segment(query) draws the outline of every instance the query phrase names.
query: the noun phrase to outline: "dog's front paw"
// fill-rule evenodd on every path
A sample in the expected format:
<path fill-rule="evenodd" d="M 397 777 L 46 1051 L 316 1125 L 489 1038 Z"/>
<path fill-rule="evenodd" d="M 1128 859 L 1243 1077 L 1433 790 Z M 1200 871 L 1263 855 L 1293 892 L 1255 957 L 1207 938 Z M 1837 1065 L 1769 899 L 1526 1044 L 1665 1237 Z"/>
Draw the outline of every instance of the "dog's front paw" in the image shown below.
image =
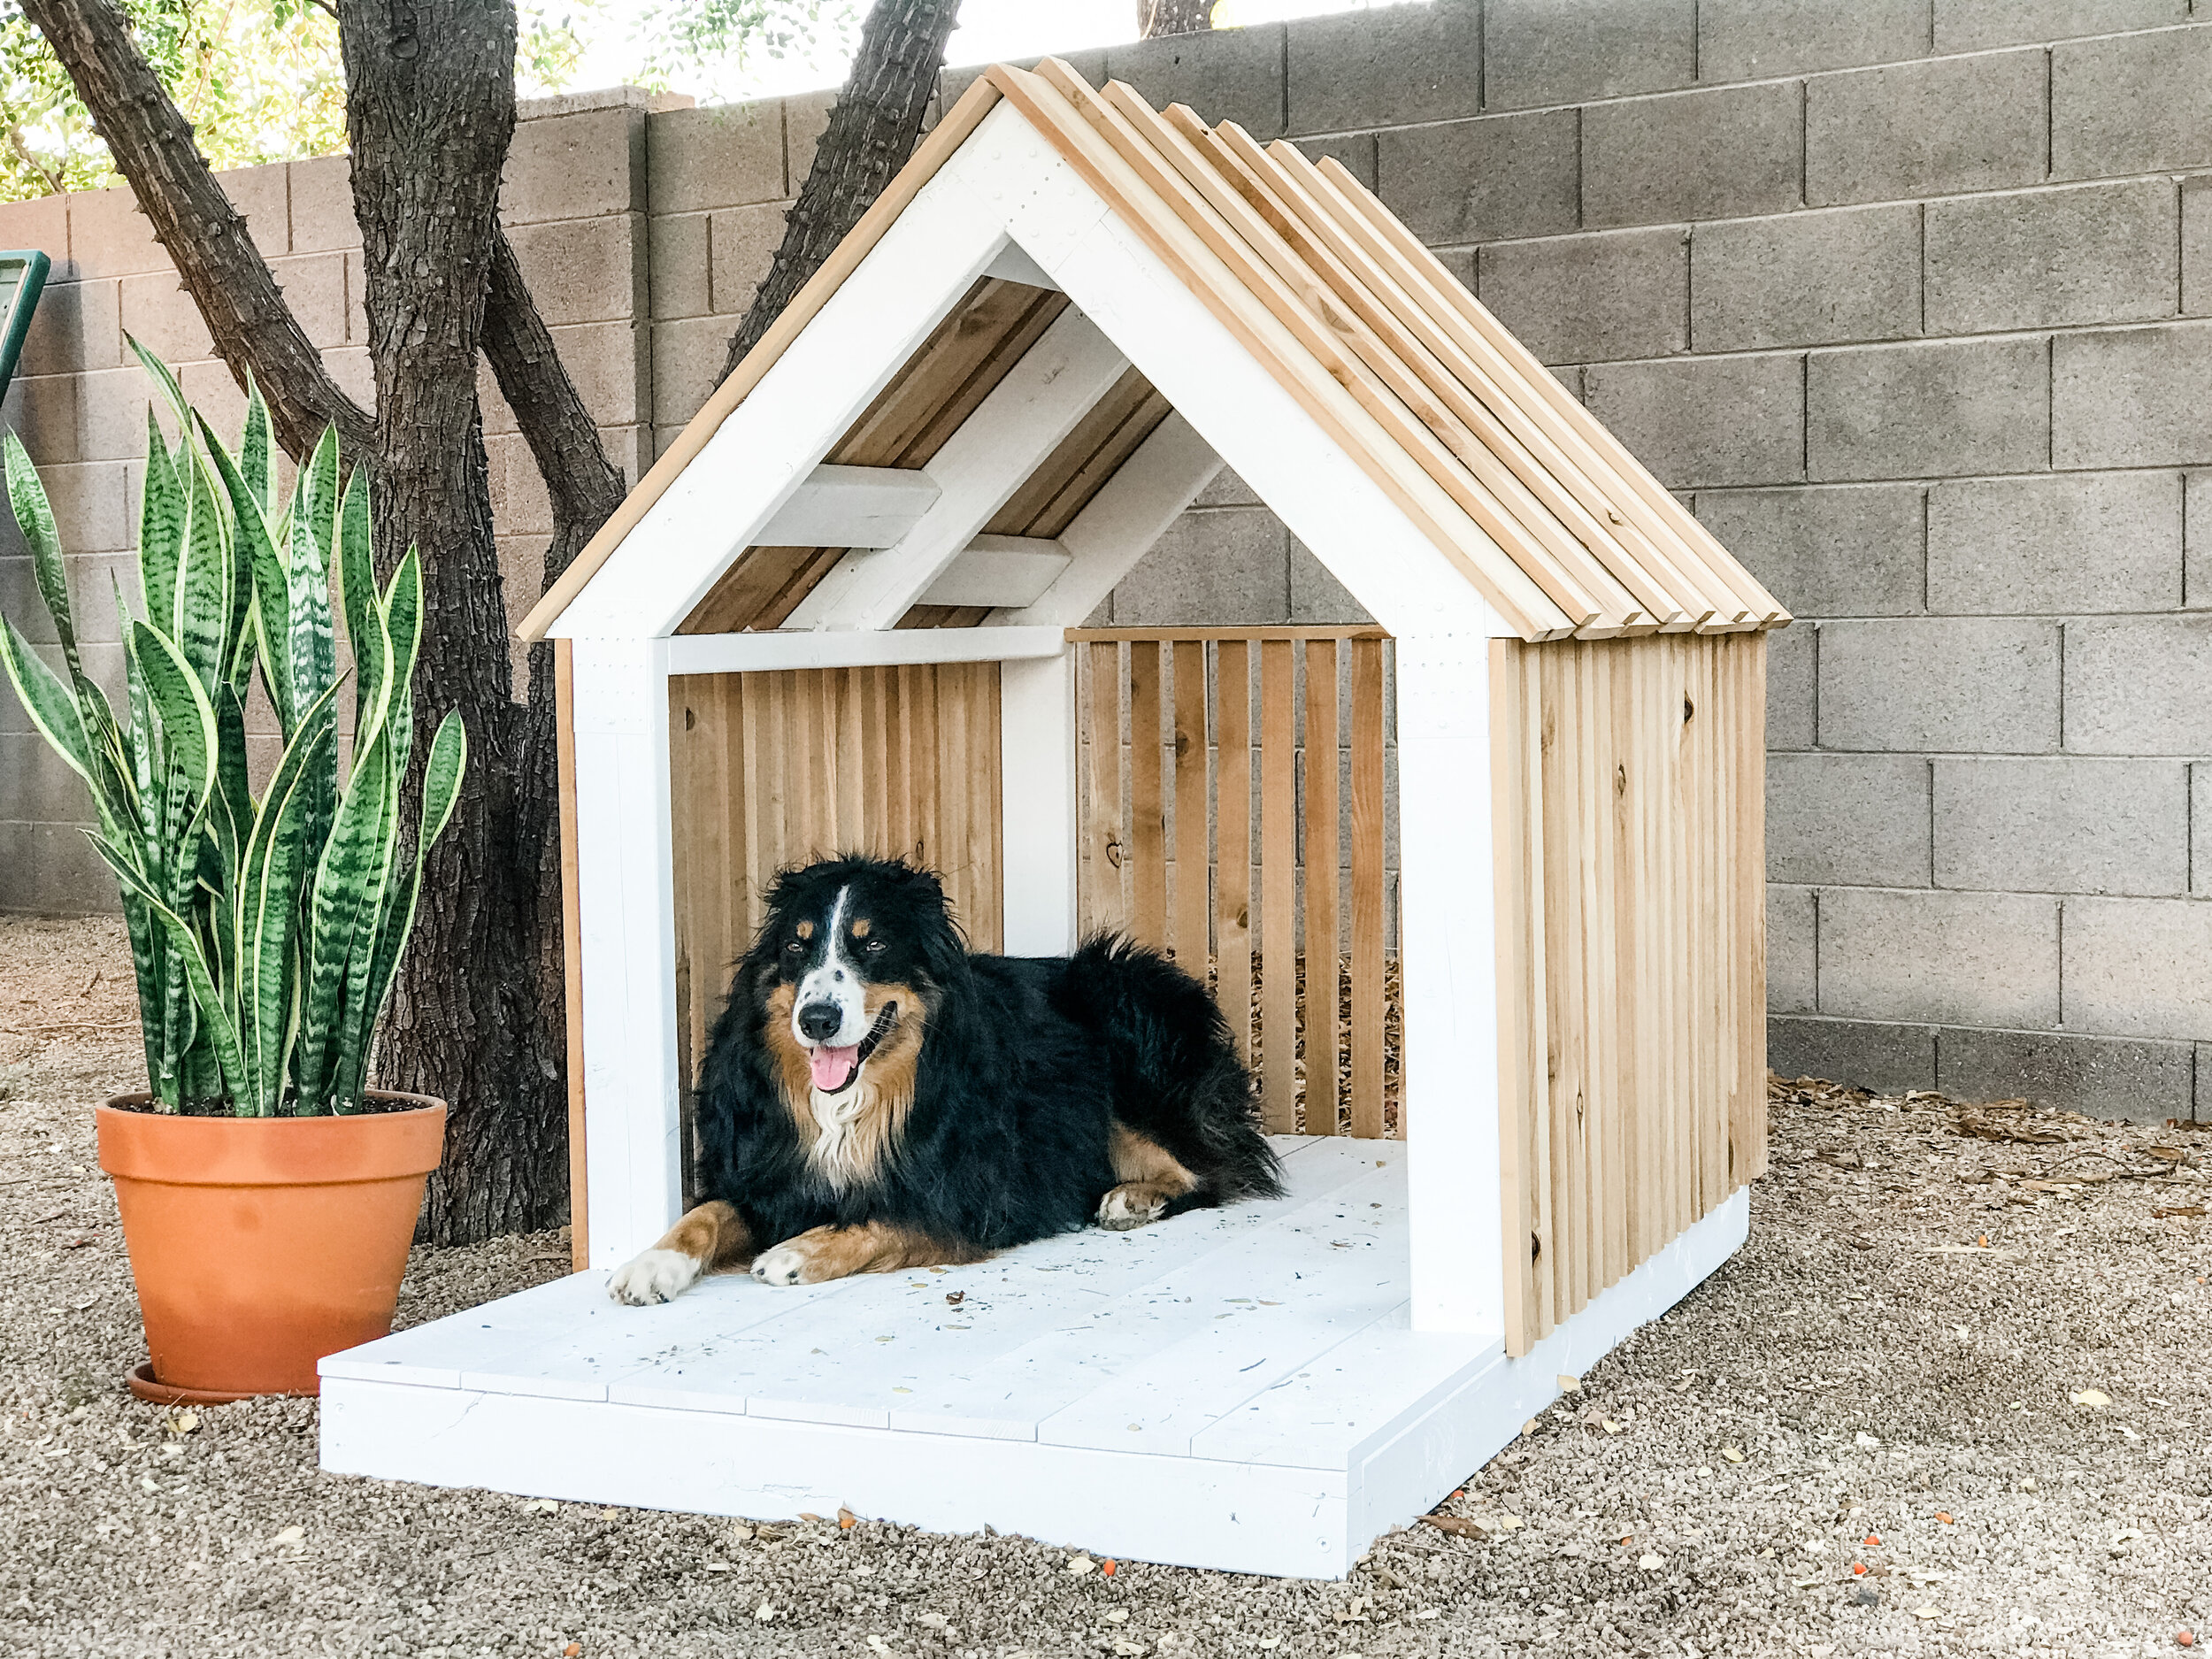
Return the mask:
<path fill-rule="evenodd" d="M 671 1302 L 701 1277 L 702 1264 L 689 1256 L 672 1250 L 651 1248 L 613 1272 L 608 1283 L 608 1294 L 617 1302 L 634 1306 L 645 1306 Z"/>
<path fill-rule="evenodd" d="M 1110 1190 L 1101 1201 L 1097 1213 L 1098 1225 L 1108 1230 L 1132 1230 L 1158 1220 L 1169 1202 L 1169 1194 L 1161 1187 L 1147 1183 L 1128 1182 Z"/>
<path fill-rule="evenodd" d="M 757 1257 L 750 1270 L 753 1277 L 769 1286 L 786 1286 L 817 1282 L 810 1271 L 812 1263 L 812 1254 L 801 1241 L 794 1240 L 775 1247 Z"/>

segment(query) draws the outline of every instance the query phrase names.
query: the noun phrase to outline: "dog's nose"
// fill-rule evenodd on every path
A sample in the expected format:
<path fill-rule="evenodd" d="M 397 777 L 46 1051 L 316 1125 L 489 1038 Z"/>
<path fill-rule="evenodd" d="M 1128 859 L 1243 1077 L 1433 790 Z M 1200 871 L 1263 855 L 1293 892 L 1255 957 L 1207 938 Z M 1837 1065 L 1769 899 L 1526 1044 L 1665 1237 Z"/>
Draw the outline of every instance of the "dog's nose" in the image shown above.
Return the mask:
<path fill-rule="evenodd" d="M 839 1031 L 843 1023 L 843 1012 L 838 1005 L 826 1002 L 815 1002 L 803 1006 L 797 1014 L 797 1025 L 802 1034 L 817 1042 L 826 1042 Z"/>

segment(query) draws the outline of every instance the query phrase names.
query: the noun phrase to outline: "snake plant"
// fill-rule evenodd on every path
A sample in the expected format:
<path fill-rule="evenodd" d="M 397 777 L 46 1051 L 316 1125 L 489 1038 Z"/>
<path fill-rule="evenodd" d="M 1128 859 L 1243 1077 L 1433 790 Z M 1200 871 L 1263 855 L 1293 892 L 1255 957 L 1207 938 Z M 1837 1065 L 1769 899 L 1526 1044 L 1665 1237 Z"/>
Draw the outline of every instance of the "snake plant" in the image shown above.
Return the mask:
<path fill-rule="evenodd" d="M 343 485 L 334 429 L 305 457 L 286 502 L 273 474 L 270 414 L 251 385 L 241 446 L 234 455 L 186 402 L 167 366 L 132 342 L 180 430 L 172 446 L 152 406 L 138 554 L 143 614 L 133 614 L 117 586 L 127 703 L 120 717 L 82 666 L 55 521 L 40 480 L 13 434 L 5 437 L 5 488 L 58 644 L 59 672 L 0 616 L 0 661 L 38 731 L 88 787 L 97 824 L 85 833 L 117 876 L 134 962 L 150 1088 L 159 1110 L 303 1117 L 360 1110 L 375 1026 L 415 914 L 425 856 L 453 813 L 465 761 L 465 734 L 457 713 L 439 725 L 423 770 L 420 817 L 408 835 L 400 795 L 412 744 L 411 680 L 421 630 L 421 566 L 411 548 L 380 588 L 373 577 L 366 477 L 357 465 Z M 256 667 L 283 737 L 281 757 L 258 797 L 249 787 L 244 708 Z M 342 787 L 334 581 L 344 633 L 352 645 L 355 725 Z"/>

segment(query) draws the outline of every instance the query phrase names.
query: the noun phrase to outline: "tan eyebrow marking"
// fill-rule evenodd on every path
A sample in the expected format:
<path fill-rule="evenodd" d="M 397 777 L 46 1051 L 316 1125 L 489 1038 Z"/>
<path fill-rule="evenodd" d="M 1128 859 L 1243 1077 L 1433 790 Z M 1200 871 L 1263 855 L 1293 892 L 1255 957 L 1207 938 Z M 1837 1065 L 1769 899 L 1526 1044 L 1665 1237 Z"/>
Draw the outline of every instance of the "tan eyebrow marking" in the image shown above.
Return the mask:
<path fill-rule="evenodd" d="M 851 933 L 856 939 L 864 939 L 869 935 L 872 926 L 870 919 L 863 918 L 852 923 Z"/>
<path fill-rule="evenodd" d="M 814 924 L 810 921 L 802 921 L 797 924 L 796 932 L 798 938 L 803 941 L 811 940 L 815 931 Z"/>

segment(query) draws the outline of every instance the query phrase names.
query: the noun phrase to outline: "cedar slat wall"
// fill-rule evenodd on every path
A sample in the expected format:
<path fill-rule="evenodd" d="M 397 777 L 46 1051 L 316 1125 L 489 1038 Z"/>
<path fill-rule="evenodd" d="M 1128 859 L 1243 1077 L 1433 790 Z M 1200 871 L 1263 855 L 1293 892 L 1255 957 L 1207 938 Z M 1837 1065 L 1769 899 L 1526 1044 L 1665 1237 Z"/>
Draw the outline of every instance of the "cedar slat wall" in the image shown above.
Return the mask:
<path fill-rule="evenodd" d="M 1078 904 L 1084 930 L 1120 929 L 1212 977 L 1217 1001 L 1258 1080 L 1262 1118 L 1271 1133 L 1402 1134 L 1385 1029 L 1396 1001 L 1387 949 L 1392 935 L 1385 799 L 1386 641 L 1373 628 L 1160 629 L 1078 630 L 1083 786 Z M 1335 962 L 1324 1018 L 1310 1017 L 1302 988 L 1312 963 Z M 1318 1109 L 1307 1099 L 1307 1078 L 1336 1077 L 1334 1102 Z M 1303 667 L 1304 755 L 1329 757 L 1301 773 L 1296 679 Z M 1343 735 L 1349 736 L 1349 814 L 1340 788 Z M 1329 871 L 1326 882 L 1306 883 L 1308 867 Z M 1287 955 L 1290 972 L 1269 971 Z"/>
<path fill-rule="evenodd" d="M 1763 800 L 1765 634 L 1657 635 L 1605 642 L 1493 643 L 1492 680 L 1508 1348 L 1521 1354 L 1766 1167 Z"/>
<path fill-rule="evenodd" d="M 954 911 L 977 950 L 1001 948 L 1000 673 L 995 662 L 680 676 L 670 679 L 672 809 L 680 1068 L 688 1093 L 708 1032 L 725 1002 L 731 971 L 761 923 L 764 890 L 778 869 L 842 851 L 909 856 L 941 873 Z"/>

